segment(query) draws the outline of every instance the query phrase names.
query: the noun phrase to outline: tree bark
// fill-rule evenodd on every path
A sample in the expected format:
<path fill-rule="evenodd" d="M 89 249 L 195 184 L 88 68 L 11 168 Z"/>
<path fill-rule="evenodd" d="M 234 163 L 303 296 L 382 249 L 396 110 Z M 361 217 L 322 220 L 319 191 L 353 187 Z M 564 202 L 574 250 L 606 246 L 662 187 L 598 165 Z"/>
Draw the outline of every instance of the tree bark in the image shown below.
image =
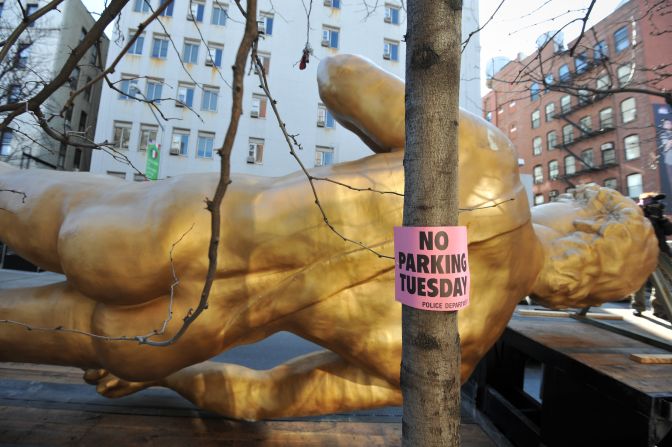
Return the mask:
<path fill-rule="evenodd" d="M 406 120 L 404 226 L 455 226 L 458 222 L 458 153 L 459 97 L 462 0 L 431 1 L 408 0 L 408 7 L 406 74 Z M 460 444 L 460 347 L 456 312 L 434 312 L 415 309 L 404 305 L 402 315 L 402 332 L 403 342 L 401 372 L 401 385 L 403 396 L 402 438 L 404 446 L 455 446 Z"/>

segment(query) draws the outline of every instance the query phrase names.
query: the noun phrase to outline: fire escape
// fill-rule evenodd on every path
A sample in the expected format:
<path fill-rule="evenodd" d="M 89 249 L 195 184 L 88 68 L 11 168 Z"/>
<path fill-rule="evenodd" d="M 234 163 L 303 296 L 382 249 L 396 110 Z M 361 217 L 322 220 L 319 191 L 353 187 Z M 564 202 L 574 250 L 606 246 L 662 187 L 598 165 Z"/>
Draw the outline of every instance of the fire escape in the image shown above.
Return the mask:
<path fill-rule="evenodd" d="M 569 72 L 565 77 L 560 78 L 559 86 L 567 85 L 576 90 L 576 94 L 567 93 L 579 99 L 577 104 L 564 106 L 561 103 L 560 112 L 555 117 L 572 126 L 572 135 L 565 135 L 565 131 L 561 131 L 561 142 L 557 146 L 575 158 L 575 170 L 569 173 L 565 171 L 567 165 L 563 165 L 563 175 L 559 175 L 553 179 L 563 181 L 570 187 L 577 186 L 572 180 L 589 173 L 600 172 L 618 165 L 615 149 L 613 145 L 609 152 L 605 151 L 600 153 L 601 163 L 596 163 L 593 150 L 590 157 L 576 152 L 577 145 L 594 138 L 615 130 L 614 108 L 611 108 L 611 114 L 607 117 L 603 117 L 598 113 L 598 121 L 596 129 L 592 125 L 592 116 L 588 114 L 589 122 L 576 121 L 575 117 L 577 112 L 612 95 L 601 93 L 591 94 L 587 91 L 580 89 L 580 83 L 579 79 L 600 65 L 600 63 L 584 59 L 582 64 L 578 64 L 581 59 L 577 59 L 576 73 Z M 578 129 L 579 133 L 575 138 L 574 129 Z"/>

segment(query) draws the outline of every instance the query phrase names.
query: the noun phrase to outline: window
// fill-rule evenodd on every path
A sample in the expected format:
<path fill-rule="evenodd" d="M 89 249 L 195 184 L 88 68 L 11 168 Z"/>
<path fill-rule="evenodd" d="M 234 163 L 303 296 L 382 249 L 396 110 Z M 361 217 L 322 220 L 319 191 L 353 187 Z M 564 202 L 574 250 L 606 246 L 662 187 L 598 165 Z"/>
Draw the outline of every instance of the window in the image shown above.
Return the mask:
<path fill-rule="evenodd" d="M 21 97 L 21 95 L 22 89 L 20 84 L 13 84 L 9 86 L 7 97 L 7 103 L 9 104 L 18 102 Z"/>
<path fill-rule="evenodd" d="M 118 150 L 128 150 L 132 123 L 128 122 L 121 122 L 115 121 L 113 129 L 113 147 Z"/>
<path fill-rule="evenodd" d="M 187 15 L 187 20 L 199 22 L 203 22 L 205 8 L 205 4 L 203 3 L 192 0 L 190 0 L 190 9 Z"/>
<path fill-rule="evenodd" d="M 609 178 L 604 180 L 604 185 L 607 189 L 608 188 L 615 190 L 618 190 L 618 183 L 616 178 Z"/>
<path fill-rule="evenodd" d="M 197 64 L 198 60 L 199 41 L 193 41 L 185 40 L 183 48 L 183 52 L 182 56 L 183 62 L 191 64 Z"/>
<path fill-rule="evenodd" d="M 593 150 L 591 149 L 587 149 L 581 152 L 581 160 L 586 167 L 591 168 L 594 166 Z"/>
<path fill-rule="evenodd" d="M 4 3 L 0 2 L 0 17 L 2 16 L 2 12 L 4 7 Z"/>
<path fill-rule="evenodd" d="M 36 12 L 38 8 L 38 5 L 36 4 L 29 4 L 27 5 L 26 6 L 26 15 L 27 17 L 30 16 Z M 34 21 L 28 25 L 30 26 L 28 27 L 33 27 L 35 23 L 35 21 Z"/>
<path fill-rule="evenodd" d="M 214 5 L 211 20 L 211 24 L 215 25 L 224 26 L 226 25 L 226 21 L 228 17 L 228 10 L 224 7 L 220 5 Z"/>
<path fill-rule="evenodd" d="M 335 124 L 335 121 L 331 112 L 323 104 L 319 104 L 318 107 L 317 126 L 319 127 L 334 128 Z"/>
<path fill-rule="evenodd" d="M 221 68 L 222 64 L 223 46 L 219 44 L 209 43 L 208 46 L 208 56 L 205 63 L 206 66 L 213 66 Z"/>
<path fill-rule="evenodd" d="M 548 91 L 548 86 L 552 85 L 554 82 L 554 77 L 552 73 L 549 73 L 545 76 L 544 80 L 545 88 L 545 92 Z"/>
<path fill-rule="evenodd" d="M 573 142 L 573 128 L 571 124 L 567 124 L 569 125 L 565 125 L 562 129 L 563 137 L 563 144 L 567 145 L 568 144 L 572 144 Z"/>
<path fill-rule="evenodd" d="M 124 180 L 125 180 L 126 177 L 126 173 L 122 171 L 108 171 L 110 170 L 106 171 L 107 175 Z"/>
<path fill-rule="evenodd" d="M 11 146 L 13 138 L 13 134 L 11 130 L 6 130 L 0 134 L 0 155 L 7 156 L 11 154 Z"/>
<path fill-rule="evenodd" d="M 87 77 L 86 80 L 85 85 L 87 86 L 84 91 L 84 97 L 86 101 L 90 101 L 92 92 L 92 86 L 91 81 L 93 80 L 89 77 Z"/>
<path fill-rule="evenodd" d="M 614 40 L 615 50 L 617 54 L 629 47 L 628 29 L 627 25 L 620 28 L 614 32 Z"/>
<path fill-rule="evenodd" d="M 152 57 L 156 58 L 165 59 L 167 58 L 167 54 L 169 42 L 168 38 L 163 36 L 157 36 L 155 35 L 153 39 L 152 50 Z"/>
<path fill-rule="evenodd" d="M 590 103 L 591 99 L 590 92 L 586 90 L 582 89 L 578 90 L 578 101 L 580 106 L 586 105 Z"/>
<path fill-rule="evenodd" d="M 511 123 L 509 131 L 511 135 L 515 134 L 517 130 L 517 126 L 516 123 Z"/>
<path fill-rule="evenodd" d="M 189 134 L 189 130 L 183 129 L 173 129 L 172 138 L 171 137 L 170 155 L 188 156 Z"/>
<path fill-rule="evenodd" d="M 175 104 L 176 107 L 182 107 L 186 106 L 191 108 L 193 107 L 194 91 L 194 84 L 179 83 L 177 91 L 177 100 Z"/>
<path fill-rule="evenodd" d="M 331 7 L 335 9 L 340 9 L 340 0 L 324 0 L 324 6 Z"/>
<path fill-rule="evenodd" d="M 544 198 L 543 194 L 536 194 L 534 198 L 534 206 L 539 205 L 544 203 Z"/>
<path fill-rule="evenodd" d="M 324 166 L 333 164 L 334 149 L 330 147 L 317 146 L 315 153 L 315 167 Z"/>
<path fill-rule="evenodd" d="M 576 172 L 576 160 L 574 156 L 570 155 L 564 158 L 564 167 L 565 175 L 574 175 Z"/>
<path fill-rule="evenodd" d="M 558 196 L 559 194 L 557 190 L 551 190 L 549 193 L 549 200 L 552 202 L 557 201 Z"/>
<path fill-rule="evenodd" d="M 569 67 L 566 63 L 559 68 L 559 79 L 562 83 L 564 81 L 568 81 L 571 77 Z"/>
<path fill-rule="evenodd" d="M 563 113 L 568 113 L 571 109 L 571 99 L 570 95 L 566 95 L 561 97 L 560 102 L 560 106 L 562 114 Z"/>
<path fill-rule="evenodd" d="M 270 37 L 273 33 L 273 28 L 274 18 L 273 14 L 261 12 L 261 22 L 258 29 L 260 34 L 264 34 Z"/>
<path fill-rule="evenodd" d="M 547 149 L 550 151 L 556 149 L 557 145 L 557 135 L 555 131 L 550 131 L 547 135 Z"/>
<path fill-rule="evenodd" d="M 25 68 L 28 64 L 30 53 L 30 44 L 24 43 L 18 45 L 17 51 L 15 56 L 16 58 L 16 68 Z"/>
<path fill-rule="evenodd" d="M 135 98 L 139 92 L 138 85 L 138 81 L 137 77 L 124 76 L 120 82 L 119 87 L 120 92 L 117 99 L 128 100 Z"/>
<path fill-rule="evenodd" d="M 623 100 L 620 104 L 621 120 L 623 124 L 631 122 L 636 119 L 636 101 L 634 97 Z"/>
<path fill-rule="evenodd" d="M 325 47 L 332 48 L 338 48 L 339 38 L 339 30 L 335 28 L 323 27 L 322 34 L 322 41 L 321 45 Z"/>
<path fill-rule="evenodd" d="M 80 36 L 79 41 L 80 43 L 85 39 L 87 32 L 86 28 L 82 27 L 80 31 Z"/>
<path fill-rule="evenodd" d="M 551 121 L 554 117 L 555 111 L 555 104 L 552 102 L 545 106 L 545 118 L 546 122 L 547 122 Z"/>
<path fill-rule="evenodd" d="M 585 116 L 580 119 L 579 124 L 581 131 L 587 133 L 592 131 L 592 120 L 591 116 Z"/>
<path fill-rule="evenodd" d="M 608 57 L 608 47 L 606 41 L 602 41 L 598 42 L 593 48 L 593 57 L 595 62 L 599 62 Z"/>
<path fill-rule="evenodd" d="M 78 127 L 78 131 L 83 134 L 85 135 L 86 134 L 87 126 L 87 113 L 83 111 L 80 112 L 80 117 Z"/>
<path fill-rule="evenodd" d="M 634 174 L 631 174 L 626 177 L 627 187 L 627 194 L 630 198 L 637 199 L 643 191 L 642 180 L 642 175 L 638 173 Z"/>
<path fill-rule="evenodd" d="M 617 78 L 620 86 L 624 86 L 628 84 L 632 79 L 632 70 L 630 64 L 626 64 L 618 67 L 617 72 Z"/>
<path fill-rule="evenodd" d="M 247 159 L 247 163 L 252 164 L 261 164 L 263 161 L 264 141 L 263 139 L 249 138 L 249 146 Z"/>
<path fill-rule="evenodd" d="M 270 67 L 270 61 L 271 55 L 267 53 L 263 53 L 259 52 L 257 55 L 258 57 L 261 61 L 261 65 L 263 66 L 265 74 L 268 76 L 269 75 Z M 258 73 L 255 64 L 254 69 L 254 74 L 257 75 Z"/>
<path fill-rule="evenodd" d="M 145 99 L 159 103 L 161 98 L 163 82 L 164 81 L 148 79 L 146 85 Z"/>
<path fill-rule="evenodd" d="M 555 180 L 558 178 L 559 174 L 559 165 L 557 160 L 551 160 L 548 165 L 549 172 L 549 176 L 550 180 Z"/>
<path fill-rule="evenodd" d="M 513 101 L 509 102 L 509 108 L 515 108 L 516 104 L 516 101 L 515 100 L 511 100 Z"/>
<path fill-rule="evenodd" d="M 624 137 L 625 158 L 627 160 L 637 159 L 640 155 L 640 145 L 639 136 L 635 134 Z"/>
<path fill-rule="evenodd" d="M 598 99 L 606 96 L 607 95 L 606 91 L 611 89 L 611 80 L 609 74 L 604 74 L 597 79 L 596 84 L 596 88 L 598 91 L 596 95 Z"/>
<path fill-rule="evenodd" d="M 610 142 L 602 144 L 600 148 L 601 152 L 602 160 L 602 164 L 605 165 L 616 164 L 616 156 L 613 143 Z"/>
<path fill-rule="evenodd" d="M 533 140 L 533 155 L 540 155 L 542 151 L 542 141 L 541 137 L 534 137 Z"/>
<path fill-rule="evenodd" d="M 540 126 L 540 111 L 537 109 L 532 112 L 531 117 L 531 126 L 534 130 Z"/>
<path fill-rule="evenodd" d="M 485 116 L 486 121 L 491 122 L 492 122 L 492 111 L 488 111 Z"/>
<path fill-rule="evenodd" d="M 136 12 L 140 12 L 144 13 L 150 11 L 150 4 L 145 0 L 134 0 L 133 5 L 133 11 Z"/>
<path fill-rule="evenodd" d="M 533 169 L 533 179 L 535 184 L 539 184 L 543 183 L 544 179 L 543 178 L 543 169 L 541 165 L 536 165 Z"/>
<path fill-rule="evenodd" d="M 578 54 L 575 58 L 575 65 L 576 75 L 581 74 L 588 70 L 588 57 L 585 51 Z"/>
<path fill-rule="evenodd" d="M 156 144 L 157 134 L 158 130 L 158 126 L 154 125 L 144 124 L 140 124 L 140 140 L 138 148 L 138 151 L 145 151 L 149 144 Z"/>
<path fill-rule="evenodd" d="M 387 60 L 398 61 L 399 59 L 399 42 L 388 40 L 384 40 L 384 47 L 383 58 Z"/>
<path fill-rule="evenodd" d="M 609 129 L 614 127 L 613 116 L 613 110 L 610 106 L 609 108 L 602 109 L 599 113 L 600 125 L 601 130 Z"/>
<path fill-rule="evenodd" d="M 535 100 L 539 99 L 539 95 L 540 91 L 539 84 L 535 82 L 534 84 L 533 82 L 530 88 L 530 97 L 531 101 L 535 101 Z"/>
<path fill-rule="evenodd" d="M 400 8 L 396 6 L 390 5 L 385 5 L 384 18 L 384 22 L 396 25 L 399 25 L 400 21 Z"/>
<path fill-rule="evenodd" d="M 144 42 L 144 34 L 140 34 L 131 46 L 128 51 L 128 54 L 139 55 L 141 55 L 143 50 Z M 130 30 L 129 33 L 129 40 L 134 35 L 136 31 L 134 30 Z"/>
<path fill-rule="evenodd" d="M 92 64 L 96 64 L 98 60 L 98 45 L 96 44 L 91 47 L 90 59 L 90 63 Z"/>
<path fill-rule="evenodd" d="M 197 139 L 197 158 L 212 158 L 213 154 L 214 134 L 211 133 L 199 132 Z"/>
<path fill-rule="evenodd" d="M 255 94 L 252 99 L 251 117 L 256 118 L 265 118 L 266 116 L 267 99 L 265 95 Z"/>
<path fill-rule="evenodd" d="M 201 106 L 201 110 L 206 111 L 217 112 L 217 105 L 219 89 L 217 88 L 204 88 L 203 90 Z"/>
<path fill-rule="evenodd" d="M 163 16 L 168 17 L 172 17 L 173 15 L 173 8 L 176 1 L 172 1 L 166 8 L 166 9 L 162 11 L 160 15 Z M 160 1 L 160 5 L 162 5 L 168 1 L 170 0 L 158 0 Z"/>

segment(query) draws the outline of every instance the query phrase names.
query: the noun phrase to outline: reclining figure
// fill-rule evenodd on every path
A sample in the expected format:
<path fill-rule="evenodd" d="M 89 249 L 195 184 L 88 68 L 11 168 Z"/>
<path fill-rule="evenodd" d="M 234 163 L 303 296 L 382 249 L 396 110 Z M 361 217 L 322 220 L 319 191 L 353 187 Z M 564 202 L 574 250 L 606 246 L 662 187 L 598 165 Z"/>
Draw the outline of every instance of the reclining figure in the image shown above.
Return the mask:
<path fill-rule="evenodd" d="M 0 323 L 0 361 L 44 363 L 82 367 L 101 394 L 114 398 L 152 386 L 169 387 L 201 407 L 233 418 L 252 419 L 318 414 L 400 404 L 401 305 L 394 300 L 394 263 L 335 235 L 324 223 L 304 174 L 300 173 L 278 178 L 235 176 L 223 201 L 218 270 L 207 309 L 176 344 L 162 348 L 62 331 L 29 331 L 15 324 Z M 3 164 L 0 175 L 0 239 L 40 268 L 66 274 L 67 281 L 43 287 L 8 290 L 0 293 L 0 318 L 39 327 L 68 328 L 109 337 L 142 335 L 160 327 L 168 308 L 173 267 L 180 282 L 173 293 L 173 318 L 159 340 L 168 338 L 181 326 L 183 316 L 198 303 L 206 272 L 210 222 L 202 200 L 214 192 L 217 174 L 186 175 L 155 182 L 129 183 L 103 175 L 35 170 L 21 171 Z M 606 188 L 588 187 L 531 211 L 519 178 L 515 149 L 503 134 L 484 120 L 462 111 L 459 138 L 460 207 L 460 224 L 468 227 L 472 303 L 459 313 L 463 382 L 502 333 L 518 302 L 527 295 L 550 307 L 579 307 L 621 298 L 638 289 L 654 269 L 658 247 L 651 227 L 634 202 Z M 322 61 L 317 71 L 321 97 L 340 123 L 358 134 L 376 154 L 359 160 L 315 169 L 312 174 L 356 187 L 403 193 L 404 83 L 359 57 L 344 55 Z M 355 190 L 325 181 L 317 183 L 317 194 L 330 221 L 342 234 L 386 255 L 393 255 L 393 227 L 401 223 L 403 199 L 397 195 Z M 207 360 L 234 346 L 256 342 L 278 331 L 289 331 L 324 347 L 324 351 L 308 354 L 265 372 Z"/>

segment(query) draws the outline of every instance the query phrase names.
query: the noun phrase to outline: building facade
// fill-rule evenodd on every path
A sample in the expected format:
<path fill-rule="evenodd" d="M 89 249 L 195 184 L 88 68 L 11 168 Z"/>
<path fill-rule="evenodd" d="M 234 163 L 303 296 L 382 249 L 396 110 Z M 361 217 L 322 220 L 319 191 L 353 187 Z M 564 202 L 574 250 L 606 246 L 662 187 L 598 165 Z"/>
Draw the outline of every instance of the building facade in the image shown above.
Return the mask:
<path fill-rule="evenodd" d="M 585 32 L 578 44 L 574 41 L 565 45 L 554 32 L 539 40 L 540 52 L 511 61 L 488 80 L 491 91 L 483 97 L 484 117 L 510 136 L 524 162 L 520 172 L 532 175 L 534 203 L 538 204 L 554 200 L 560 194 L 581 184 L 597 184 L 615 189 L 635 200 L 643 191 L 672 191 L 665 161 L 668 157 L 672 166 L 672 142 L 666 150 L 662 144 L 665 134 L 666 117 L 672 117 L 663 97 L 647 94 L 670 89 L 672 39 L 659 31 L 672 29 L 672 14 L 662 14 L 657 8 L 669 9 L 670 5 L 644 0 L 632 0 L 621 3 L 613 13 Z"/>
<path fill-rule="evenodd" d="M 42 86 L 60 72 L 71 51 L 96 22 L 80 0 L 65 0 L 57 9 L 41 17 L 24 32 L 16 46 L 0 65 L 0 93 L 3 103 L 19 102 L 36 94 Z M 98 66 L 106 60 L 109 40 L 103 36 L 96 46 L 91 48 L 71 75 L 69 82 L 58 89 L 43 105 L 43 111 L 51 127 L 56 131 L 90 140 L 94 137 L 103 82 L 97 83 L 74 99 L 72 106 L 66 110 L 62 110 L 72 91 L 78 89 L 96 77 L 99 72 Z M 25 114 L 14 120 L 10 127 L 0 134 L 0 160 L 26 168 L 31 167 L 66 170 L 89 170 L 91 150 L 65 145 L 49 137 L 36 123 L 34 118 Z M 0 35 L 7 37 L 22 20 L 22 12 L 17 2 L 0 2 Z M 32 0 L 25 3 L 25 10 L 29 15 L 50 2 L 44 0 Z"/>
<path fill-rule="evenodd" d="M 221 146 L 229 122 L 231 105 L 231 68 L 243 31 L 243 19 L 235 5 L 211 0 L 173 3 L 157 21 L 151 23 L 118 66 L 113 79 L 116 89 L 104 88 L 96 142 L 107 141 L 131 163 L 119 161 L 102 152 L 95 152 L 91 170 L 133 180 L 145 179 L 133 167 L 145 171 L 148 144 L 155 144 L 159 150 L 158 179 L 182 173 L 220 170 L 216 149 Z M 387 2 L 367 11 L 362 3 L 325 0 L 313 3 L 309 25 L 304 7 L 299 1 L 279 2 L 263 0 L 259 4 L 259 22 L 263 35 L 259 43 L 259 52 L 266 68 L 270 88 L 289 133 L 295 134 L 303 149 L 297 151 L 304 164 L 309 167 L 356 159 L 371 153 L 356 136 L 339 125 L 320 101 L 316 84 L 317 65 L 322 58 L 342 53 L 360 54 L 403 79 L 405 69 L 405 12 L 400 1 Z M 298 169 L 264 95 L 256 75 L 248 71 L 244 86 L 243 110 L 230 162 L 234 172 L 262 175 L 282 175 Z M 461 105 L 480 115 L 479 42 L 473 36 L 463 60 Z M 160 1 L 131 0 L 119 21 L 120 28 L 128 38 Z M 478 2 L 465 2 L 463 35 L 478 27 Z M 305 70 L 299 70 L 299 64 L 307 37 L 313 53 Z M 114 44 L 107 61 L 116 58 L 121 47 Z M 152 105 L 129 97 L 161 101 Z"/>

